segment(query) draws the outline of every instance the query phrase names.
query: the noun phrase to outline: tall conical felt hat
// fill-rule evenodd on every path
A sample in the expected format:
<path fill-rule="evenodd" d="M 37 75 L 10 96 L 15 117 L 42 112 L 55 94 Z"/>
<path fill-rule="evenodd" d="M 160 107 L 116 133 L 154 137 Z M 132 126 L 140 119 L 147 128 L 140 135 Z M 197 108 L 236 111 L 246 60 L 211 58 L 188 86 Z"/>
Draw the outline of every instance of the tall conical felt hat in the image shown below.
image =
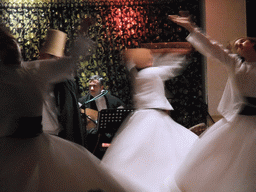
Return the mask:
<path fill-rule="evenodd" d="M 67 34 L 61 31 L 52 29 L 49 29 L 47 33 L 46 39 L 45 42 L 42 47 L 40 52 L 50 54 L 59 57 L 63 57 L 64 55 L 65 46 L 67 38 Z"/>

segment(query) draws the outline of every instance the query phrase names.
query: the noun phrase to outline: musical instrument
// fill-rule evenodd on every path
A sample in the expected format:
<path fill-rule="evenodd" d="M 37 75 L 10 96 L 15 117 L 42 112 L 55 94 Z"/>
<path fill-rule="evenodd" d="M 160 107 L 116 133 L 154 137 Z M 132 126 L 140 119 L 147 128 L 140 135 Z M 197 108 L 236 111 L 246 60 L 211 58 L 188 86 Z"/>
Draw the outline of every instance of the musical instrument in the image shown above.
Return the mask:
<path fill-rule="evenodd" d="M 84 117 L 84 118 L 86 125 L 86 129 L 88 130 L 95 129 L 97 127 L 98 111 L 88 108 L 84 108 L 86 109 L 80 109 L 80 111 Z"/>
<path fill-rule="evenodd" d="M 80 109 L 81 115 L 82 113 L 82 118 L 83 118 L 86 124 L 86 129 L 89 130 L 96 128 L 97 124 L 98 115 L 98 111 L 88 108 L 85 108 L 84 110 L 85 105 L 93 101 L 94 101 L 99 98 L 102 97 L 108 93 L 108 91 L 106 90 L 102 90 L 98 95 L 87 101 L 82 104 L 81 103 Z"/>

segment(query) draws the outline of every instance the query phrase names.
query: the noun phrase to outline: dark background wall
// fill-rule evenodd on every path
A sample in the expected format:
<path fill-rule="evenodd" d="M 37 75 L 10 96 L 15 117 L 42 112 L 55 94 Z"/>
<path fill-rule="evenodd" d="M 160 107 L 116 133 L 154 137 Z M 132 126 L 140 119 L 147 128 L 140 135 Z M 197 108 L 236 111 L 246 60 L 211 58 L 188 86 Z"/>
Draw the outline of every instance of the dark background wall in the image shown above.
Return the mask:
<path fill-rule="evenodd" d="M 131 94 L 127 73 L 123 65 L 120 53 L 124 48 L 139 47 L 141 43 L 174 42 L 184 42 L 188 32 L 182 28 L 171 22 L 166 18 L 170 14 L 177 14 L 181 10 L 187 10 L 191 13 L 196 24 L 201 27 L 201 4 L 200 0 L 153 0 L 149 1 L 137 0 L 117 0 L 113 1 L 109 0 L 94 1 L 86 0 L 52 0 L 42 2 L 30 3 L 17 3 L 11 0 L 3 0 L 0 4 L 0 20 L 8 26 L 20 44 L 23 50 L 24 60 L 33 60 L 38 58 L 38 54 L 47 32 L 48 28 L 58 29 L 67 33 L 68 37 L 66 48 L 66 54 L 69 54 L 71 45 L 77 35 L 77 31 L 81 18 L 86 17 L 92 17 L 97 20 L 97 24 L 90 28 L 89 35 L 97 44 L 96 52 L 88 59 L 81 59 L 77 82 L 79 84 L 81 96 L 87 93 L 88 79 L 91 75 L 98 74 L 106 78 L 106 86 L 110 92 L 120 98 L 131 107 Z M 169 93 L 169 98 L 175 110 L 172 113 L 172 118 L 186 127 L 190 127 L 198 123 L 206 122 L 207 110 L 207 106 L 204 100 L 203 70 L 200 53 L 193 53 L 191 62 L 182 75 L 165 83 Z"/>

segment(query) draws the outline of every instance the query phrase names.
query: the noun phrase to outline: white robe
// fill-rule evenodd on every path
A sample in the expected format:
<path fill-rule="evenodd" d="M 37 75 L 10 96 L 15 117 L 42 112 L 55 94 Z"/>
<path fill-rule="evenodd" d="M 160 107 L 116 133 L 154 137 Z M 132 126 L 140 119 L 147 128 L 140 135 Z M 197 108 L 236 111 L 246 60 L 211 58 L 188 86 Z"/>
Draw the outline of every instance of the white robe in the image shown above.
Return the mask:
<path fill-rule="evenodd" d="M 190 152 L 184 160 L 175 176 L 177 184 L 182 191 L 195 192 L 244 192 L 256 192 L 256 116 L 251 116 L 239 115 L 239 111 L 241 110 L 242 104 L 246 102 L 242 97 L 256 97 L 256 63 L 242 62 L 239 57 L 226 51 L 216 43 L 208 39 L 198 31 L 194 31 L 187 39 L 192 45 L 204 55 L 213 57 L 223 63 L 227 69 L 229 77 L 224 93 L 218 108 L 219 112 L 225 117 L 209 128 L 197 141 Z"/>
<path fill-rule="evenodd" d="M 14 67 L 11 66 L 7 67 L 0 65 L 0 191 L 16 192 L 18 191 L 23 192 L 62 191 L 77 191 L 77 192 L 101 189 L 108 192 L 117 191 L 125 191 L 105 169 L 100 166 L 100 161 L 83 147 L 55 136 L 44 133 L 30 138 L 25 137 L 30 133 L 24 130 L 28 128 L 32 129 L 40 126 L 40 120 L 36 125 L 32 125 L 30 121 L 24 122 L 27 124 L 22 126 L 16 122 L 25 117 L 31 119 L 42 116 L 43 95 L 50 81 L 59 81 L 68 74 L 75 68 L 76 64 L 72 58 L 63 58 L 58 60 L 49 60 L 29 62 L 26 68 L 18 66 Z M 26 135 L 20 138 L 11 136 L 18 131 Z"/>
<path fill-rule="evenodd" d="M 172 110 L 173 108 L 165 97 L 164 86 L 164 81 L 174 77 L 180 73 L 182 66 L 184 60 L 170 55 L 163 57 L 159 57 L 154 61 L 154 65 L 158 64 L 158 67 L 152 67 L 144 69 L 138 72 L 134 67 L 131 71 L 134 78 L 133 97 L 136 110 L 126 118 L 121 126 L 102 160 L 102 164 L 107 168 L 122 185 L 132 186 L 136 192 L 150 192 L 171 191 L 178 190 L 175 186 L 173 176 L 180 162 L 189 151 L 197 136 L 186 128 L 177 123 L 166 113 L 162 110 Z"/>

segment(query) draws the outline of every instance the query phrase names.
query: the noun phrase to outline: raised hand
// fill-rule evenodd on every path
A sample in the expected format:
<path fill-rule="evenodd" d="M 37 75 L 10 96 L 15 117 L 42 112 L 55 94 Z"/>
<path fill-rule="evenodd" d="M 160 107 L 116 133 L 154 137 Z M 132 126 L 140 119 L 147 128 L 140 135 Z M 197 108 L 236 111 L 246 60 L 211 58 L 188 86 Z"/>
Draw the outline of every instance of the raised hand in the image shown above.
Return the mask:
<path fill-rule="evenodd" d="M 194 29 L 194 25 L 191 21 L 191 17 L 186 14 L 183 17 L 183 13 L 181 12 L 180 11 L 181 15 L 182 16 L 174 15 L 169 15 L 168 18 L 169 19 L 175 23 L 183 27 L 189 31 L 190 32 L 192 32 Z"/>

